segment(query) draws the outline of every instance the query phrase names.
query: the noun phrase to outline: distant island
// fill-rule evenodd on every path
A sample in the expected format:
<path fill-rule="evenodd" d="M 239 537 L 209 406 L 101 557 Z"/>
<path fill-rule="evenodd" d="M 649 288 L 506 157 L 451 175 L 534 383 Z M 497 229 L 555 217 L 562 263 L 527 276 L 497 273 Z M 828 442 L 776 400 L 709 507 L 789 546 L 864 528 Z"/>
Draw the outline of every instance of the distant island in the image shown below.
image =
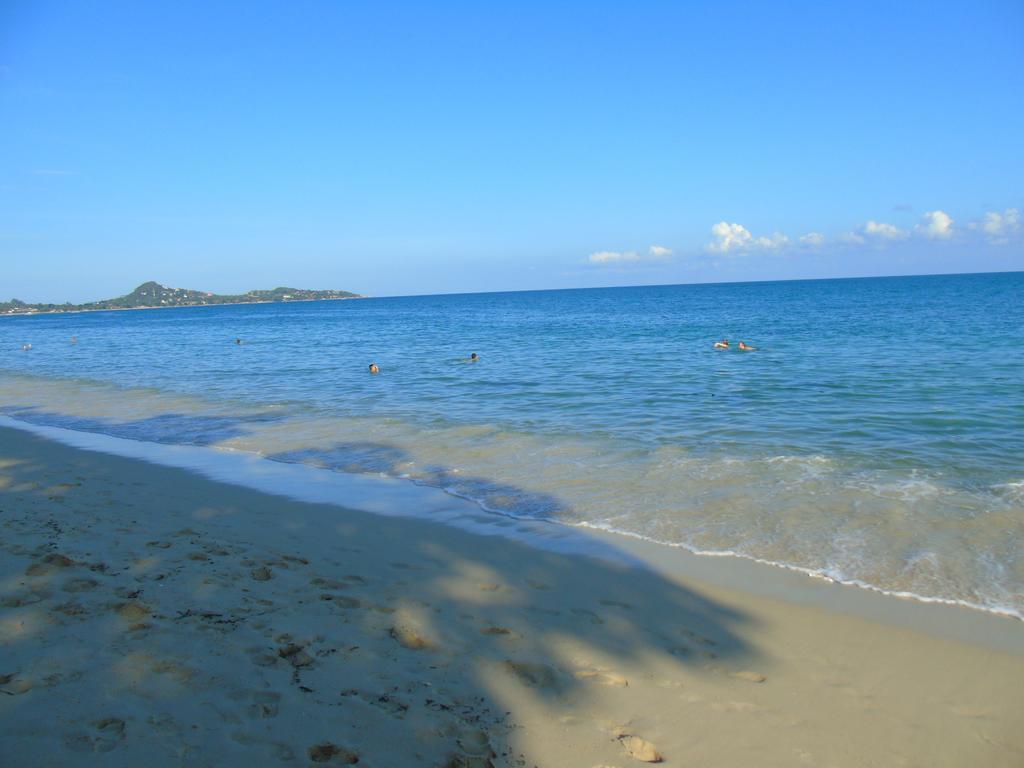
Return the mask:
<path fill-rule="evenodd" d="M 0 302 L 0 314 L 10 315 L 87 311 L 160 308 L 299 301 L 334 300 L 362 298 L 359 294 L 336 290 L 311 290 L 280 287 L 269 290 L 255 290 L 239 295 L 222 295 L 194 290 L 166 287 L 154 281 L 149 281 L 139 286 L 130 293 L 121 297 L 82 304 L 30 304 L 14 299 L 8 302 Z"/>

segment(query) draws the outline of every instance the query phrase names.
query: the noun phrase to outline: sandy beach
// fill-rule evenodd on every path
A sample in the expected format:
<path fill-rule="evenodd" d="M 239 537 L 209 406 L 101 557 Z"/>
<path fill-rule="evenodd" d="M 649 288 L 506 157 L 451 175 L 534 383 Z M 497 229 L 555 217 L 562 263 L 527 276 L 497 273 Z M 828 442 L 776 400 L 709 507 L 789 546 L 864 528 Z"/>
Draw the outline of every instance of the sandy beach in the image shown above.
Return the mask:
<path fill-rule="evenodd" d="M 1024 625 L 1014 620 L 944 606 L 913 603 L 787 574 L 745 590 L 741 583 L 769 570 L 723 558 L 698 558 L 609 536 L 602 545 L 620 547 L 635 563 L 556 552 L 423 520 L 377 515 L 333 504 L 306 503 L 208 479 L 185 470 L 69 447 L 16 429 L 0 429 L 0 734 L 3 766 L 274 765 L 622 767 L 652 762 L 683 766 L 1017 766 L 1024 764 Z M 709 576 L 678 564 L 700 559 Z"/>

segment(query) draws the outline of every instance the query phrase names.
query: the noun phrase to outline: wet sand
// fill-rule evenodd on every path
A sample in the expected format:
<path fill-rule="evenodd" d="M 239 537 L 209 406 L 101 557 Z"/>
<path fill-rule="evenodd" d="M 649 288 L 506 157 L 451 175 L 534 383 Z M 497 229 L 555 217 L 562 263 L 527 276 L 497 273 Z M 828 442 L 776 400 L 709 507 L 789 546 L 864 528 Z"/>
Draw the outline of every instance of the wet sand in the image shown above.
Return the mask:
<path fill-rule="evenodd" d="M 328 504 L 303 502 L 218 482 L 187 471 L 70 447 L 18 430 L 0 428 L 0 736 L 3 766 L 321 765 L 400 766 L 630 766 L 658 760 L 677 766 L 1021 766 L 1024 762 L 1024 623 L 814 583 L 794 574 L 754 584 L 757 565 L 703 558 L 603 535 L 594 538 L 627 554 L 622 560 L 553 551 L 422 520 L 376 515 Z"/>

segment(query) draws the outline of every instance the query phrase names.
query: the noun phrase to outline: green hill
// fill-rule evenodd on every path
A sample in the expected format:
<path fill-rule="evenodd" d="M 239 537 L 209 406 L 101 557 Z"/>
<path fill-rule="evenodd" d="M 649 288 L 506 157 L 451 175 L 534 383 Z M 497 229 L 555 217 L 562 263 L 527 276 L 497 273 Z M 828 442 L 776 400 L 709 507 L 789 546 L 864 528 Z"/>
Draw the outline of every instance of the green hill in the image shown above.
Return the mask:
<path fill-rule="evenodd" d="M 0 314 L 31 314 L 76 311 L 89 311 L 119 309 L 133 309 L 254 303 L 264 303 L 296 301 L 334 300 L 360 298 L 359 294 L 336 290 L 312 290 L 281 287 L 268 290 L 255 290 L 239 295 L 221 295 L 196 290 L 166 287 L 154 281 L 149 281 L 137 287 L 130 293 L 116 298 L 77 305 L 69 303 L 61 304 L 28 304 L 16 299 L 6 302 L 0 302 Z"/>

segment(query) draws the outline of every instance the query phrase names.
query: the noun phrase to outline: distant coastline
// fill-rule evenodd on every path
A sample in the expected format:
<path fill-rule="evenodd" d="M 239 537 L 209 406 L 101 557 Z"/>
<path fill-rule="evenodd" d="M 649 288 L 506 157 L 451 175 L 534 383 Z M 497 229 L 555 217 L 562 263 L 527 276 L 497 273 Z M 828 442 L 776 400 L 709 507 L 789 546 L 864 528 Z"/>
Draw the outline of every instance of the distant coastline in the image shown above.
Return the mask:
<path fill-rule="evenodd" d="M 366 298 L 359 294 L 338 290 L 314 290 L 280 287 L 268 290 L 254 290 L 240 295 L 220 295 L 209 292 L 167 287 L 152 280 L 139 286 L 130 293 L 117 298 L 82 304 L 64 304 L 28 303 L 13 299 L 8 302 L 0 302 L 0 316 L 27 316 L 45 314 L 77 313 L 95 311 L 162 309 L 177 307 L 193 307 L 334 300 Z"/>

